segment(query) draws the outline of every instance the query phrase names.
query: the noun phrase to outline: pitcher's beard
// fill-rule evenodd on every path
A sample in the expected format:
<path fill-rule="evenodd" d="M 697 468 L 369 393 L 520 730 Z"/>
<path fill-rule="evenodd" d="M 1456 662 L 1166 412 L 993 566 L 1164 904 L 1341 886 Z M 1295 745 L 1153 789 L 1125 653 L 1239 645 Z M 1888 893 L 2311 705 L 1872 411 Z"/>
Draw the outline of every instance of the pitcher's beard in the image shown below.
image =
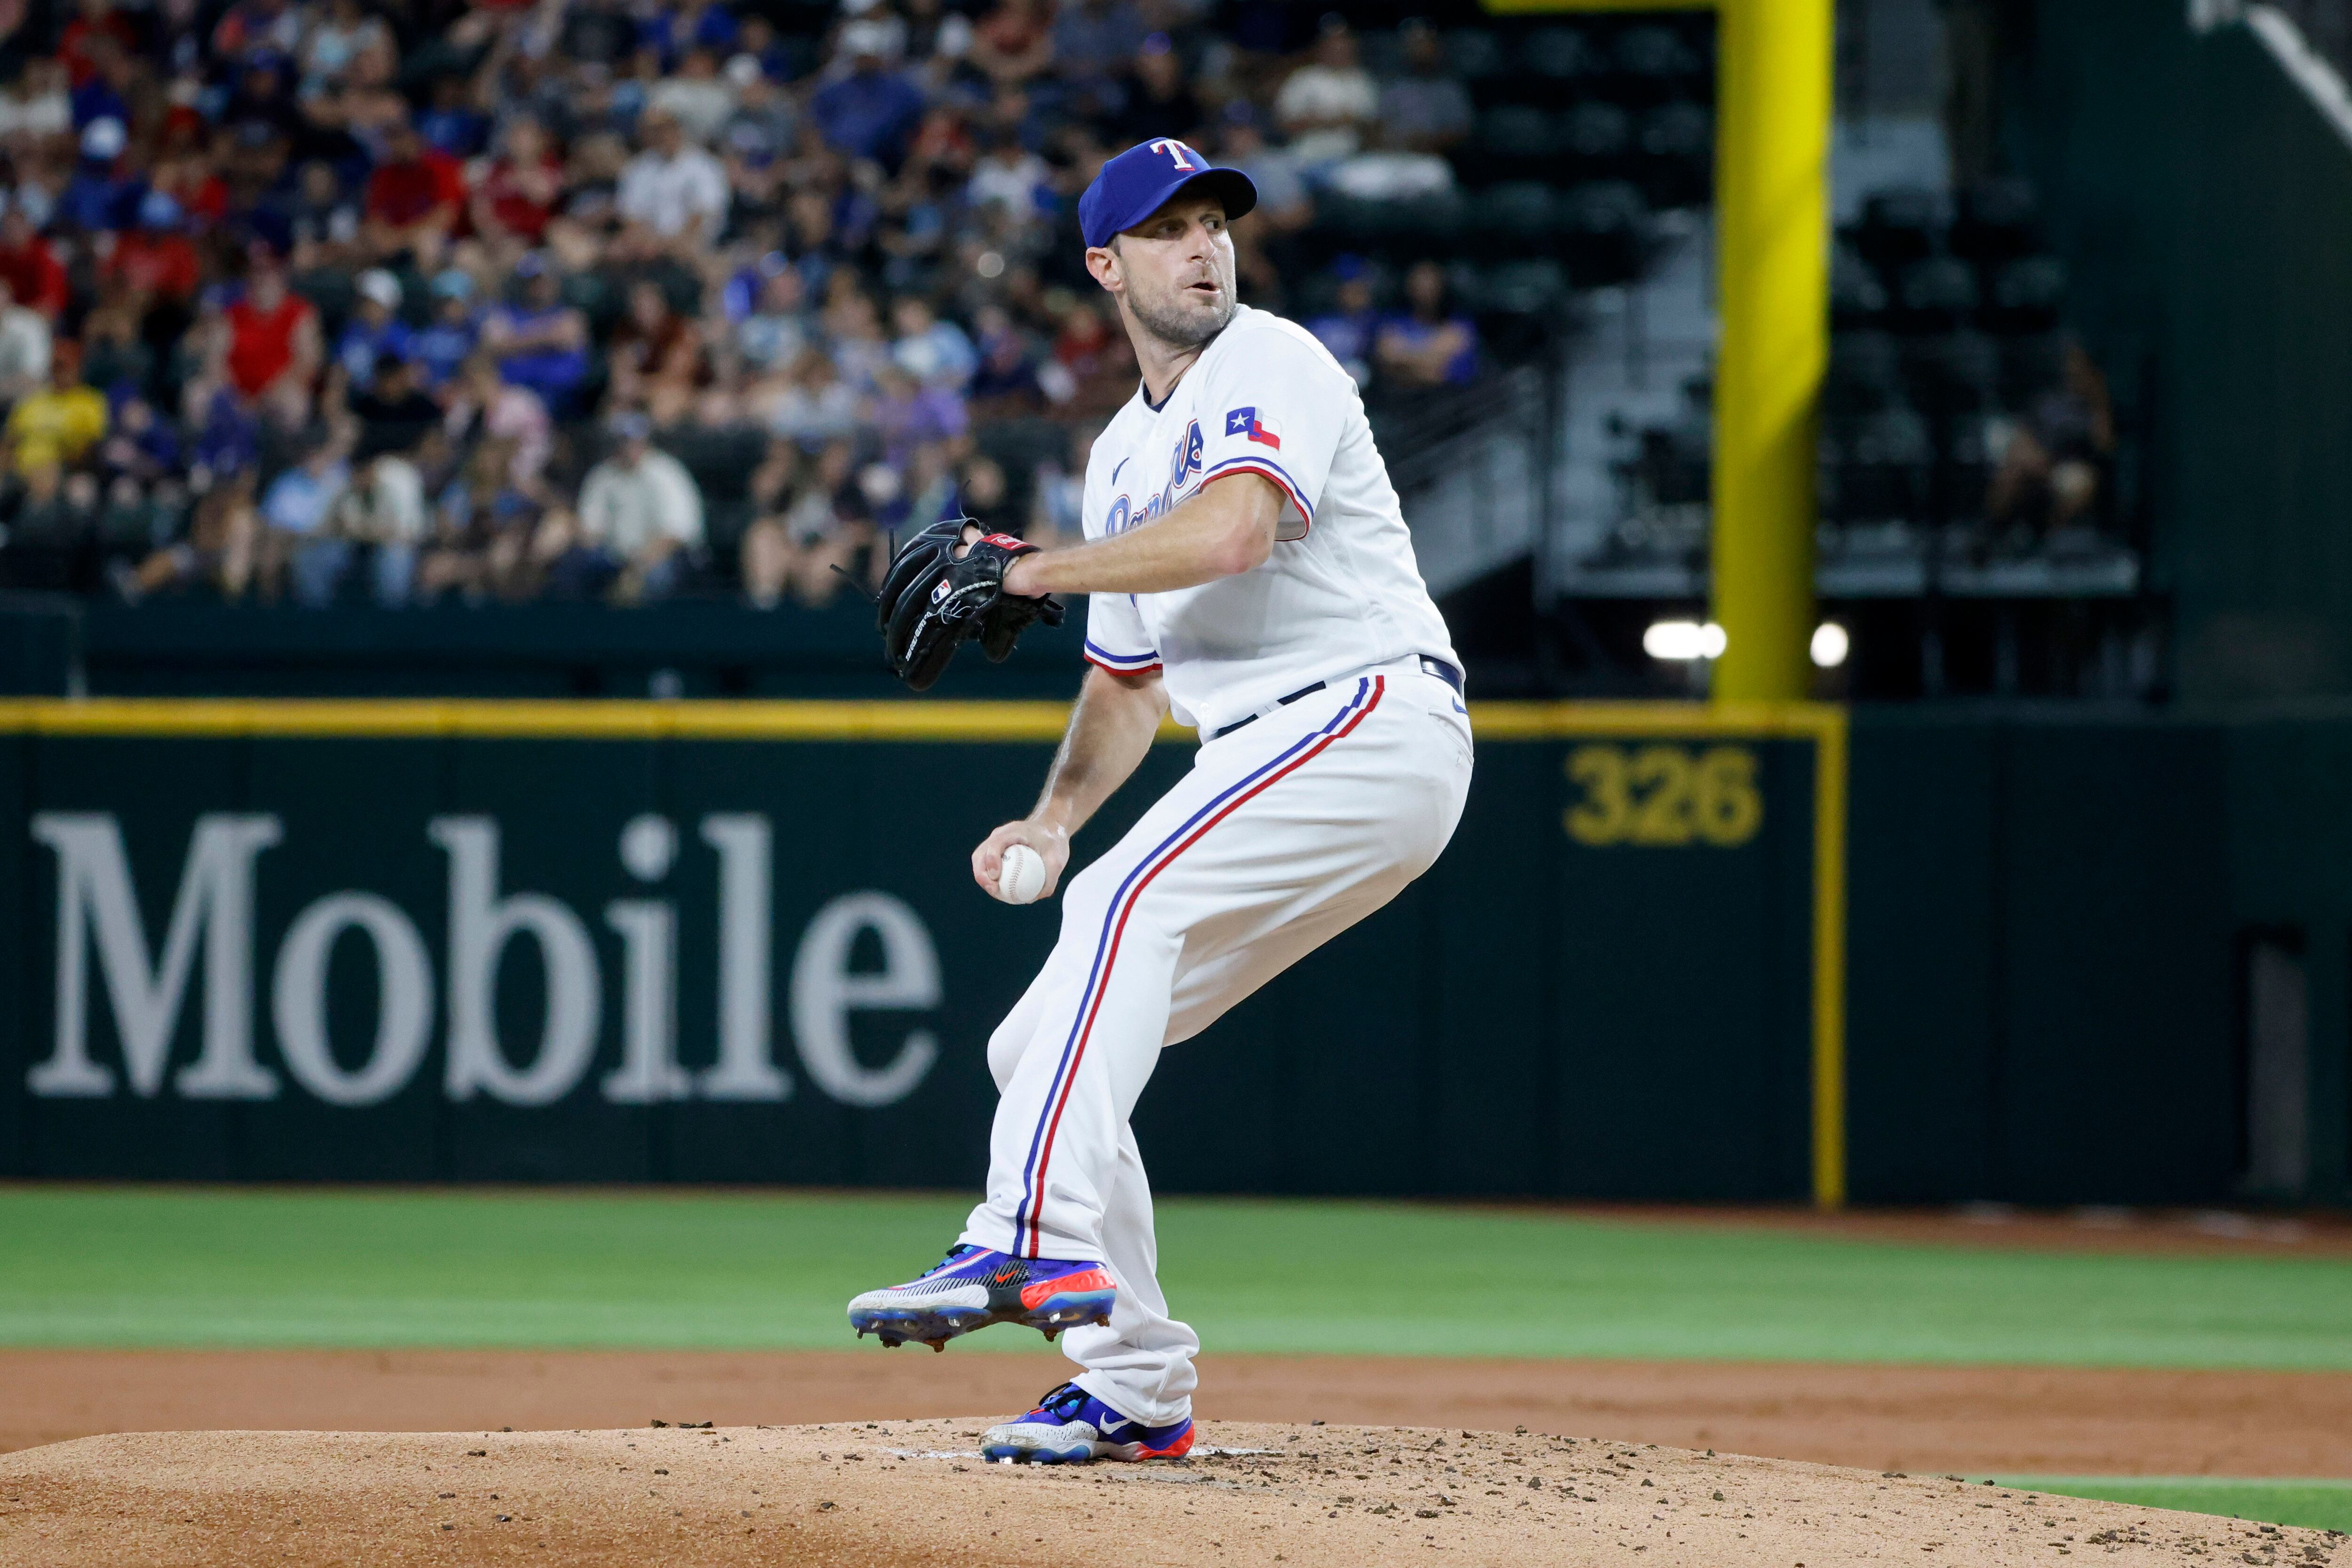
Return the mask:
<path fill-rule="evenodd" d="M 1130 292 L 1125 298 L 1129 308 L 1146 331 L 1171 349 L 1183 350 L 1196 349 L 1211 340 L 1229 324 L 1237 304 L 1229 287 L 1221 291 L 1221 305 L 1212 312 L 1189 311 L 1170 301 L 1144 301 Z"/>

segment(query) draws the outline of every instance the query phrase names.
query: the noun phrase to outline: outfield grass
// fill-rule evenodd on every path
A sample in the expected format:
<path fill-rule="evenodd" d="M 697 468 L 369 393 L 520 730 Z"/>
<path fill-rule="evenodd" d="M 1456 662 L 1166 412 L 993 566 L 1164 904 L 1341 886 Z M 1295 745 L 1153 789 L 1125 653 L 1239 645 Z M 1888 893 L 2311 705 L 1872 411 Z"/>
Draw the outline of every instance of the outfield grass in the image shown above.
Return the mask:
<path fill-rule="evenodd" d="M 2272 1479 L 2200 1477 L 2002 1477 L 1998 1484 L 2021 1490 L 2232 1517 L 2249 1521 L 2352 1532 L 2352 1481 L 2335 1479 Z"/>
<path fill-rule="evenodd" d="M 1171 1303 L 1221 1351 L 2352 1369 L 2352 1261 L 2220 1256 L 2142 1257 L 1924 1247 L 1752 1230 L 1357 1203 L 1177 1200 L 1160 1206 L 1161 1260 Z M 929 1196 L 0 1187 L 0 1345 L 824 1347 L 848 1343 L 842 1307 L 855 1291 L 919 1273 L 955 1237 L 964 1203 Z M 976 1338 L 974 1350 L 1050 1354 L 1041 1342 L 1013 1335 Z"/>

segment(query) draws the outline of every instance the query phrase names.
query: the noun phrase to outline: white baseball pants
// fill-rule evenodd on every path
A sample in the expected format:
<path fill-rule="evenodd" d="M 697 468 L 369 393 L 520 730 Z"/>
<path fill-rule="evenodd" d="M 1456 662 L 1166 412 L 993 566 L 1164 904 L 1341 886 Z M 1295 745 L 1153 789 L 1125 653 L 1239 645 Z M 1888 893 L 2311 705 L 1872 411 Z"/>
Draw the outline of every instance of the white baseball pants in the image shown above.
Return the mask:
<path fill-rule="evenodd" d="M 1467 712 L 1452 686 L 1407 660 L 1342 680 L 1202 746 L 1191 774 L 1156 803 L 1118 844 L 1064 886 L 1061 935 L 1044 968 L 992 1038 L 988 1059 L 1001 1094 L 992 1129 L 987 1199 L 972 1211 L 961 1241 L 1024 1256 L 1102 1261 L 1119 1292 L 1110 1324 L 1066 1330 L 1060 1341 L 1090 1393 L 1147 1426 L 1169 1425 L 1189 1414 L 1198 1336 L 1170 1315 L 1157 1280 L 1151 1197 L 1129 1118 L 1163 1047 L 1187 1040 L 1307 953 L 1384 904 L 1436 861 L 1458 823 L 1473 767 Z"/>

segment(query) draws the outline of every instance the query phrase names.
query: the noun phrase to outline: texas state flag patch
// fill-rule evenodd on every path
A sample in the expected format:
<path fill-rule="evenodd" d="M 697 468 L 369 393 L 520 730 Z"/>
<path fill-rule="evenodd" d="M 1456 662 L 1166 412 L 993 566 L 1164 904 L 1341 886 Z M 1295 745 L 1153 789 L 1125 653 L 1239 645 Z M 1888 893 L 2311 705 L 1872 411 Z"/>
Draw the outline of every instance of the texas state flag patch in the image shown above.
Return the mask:
<path fill-rule="evenodd" d="M 1236 408 L 1227 413 L 1225 426 L 1225 435 L 1244 435 L 1249 441 L 1279 450 L 1281 445 L 1277 425 L 1275 422 L 1259 419 L 1255 407 Z"/>

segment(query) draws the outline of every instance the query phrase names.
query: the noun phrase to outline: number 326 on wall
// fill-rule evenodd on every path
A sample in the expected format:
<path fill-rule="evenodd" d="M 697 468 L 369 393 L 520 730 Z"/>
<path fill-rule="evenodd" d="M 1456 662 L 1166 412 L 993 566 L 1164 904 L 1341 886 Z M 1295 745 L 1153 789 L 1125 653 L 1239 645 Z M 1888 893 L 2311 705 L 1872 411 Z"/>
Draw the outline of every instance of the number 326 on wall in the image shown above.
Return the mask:
<path fill-rule="evenodd" d="M 1581 797 L 1563 813 L 1569 836 L 1585 845 L 1685 846 L 1696 843 L 1726 848 L 1747 842 L 1760 830 L 1764 813 L 1756 752 L 1747 747 L 1719 746 L 1701 749 L 1664 744 L 1632 747 L 1590 745 L 1574 747 L 1566 758 L 1565 773 Z"/>

